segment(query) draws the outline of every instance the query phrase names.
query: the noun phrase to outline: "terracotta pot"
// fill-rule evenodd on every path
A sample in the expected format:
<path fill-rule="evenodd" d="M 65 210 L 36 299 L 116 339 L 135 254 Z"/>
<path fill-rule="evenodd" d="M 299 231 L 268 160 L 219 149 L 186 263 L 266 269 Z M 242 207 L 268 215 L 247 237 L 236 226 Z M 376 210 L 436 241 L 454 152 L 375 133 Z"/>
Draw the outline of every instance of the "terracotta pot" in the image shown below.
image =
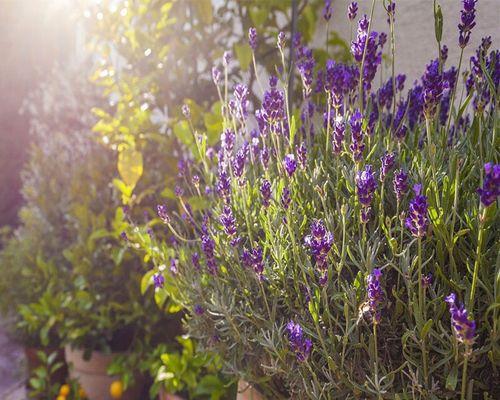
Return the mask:
<path fill-rule="evenodd" d="M 238 389 L 237 393 L 236 400 L 265 400 L 262 394 L 250 384 L 244 380 L 240 379 L 238 382 Z"/>
<path fill-rule="evenodd" d="M 57 352 L 55 363 L 62 362 L 64 366 L 58 370 L 52 377 L 51 382 L 54 383 L 58 383 L 62 384 L 66 382 L 66 379 L 68 375 L 68 370 L 65 358 L 65 354 L 64 349 L 60 348 L 44 348 L 28 347 L 24 347 L 24 351 L 26 358 L 27 362 L 28 376 L 31 377 L 35 369 L 39 367 L 42 364 L 37 355 L 37 352 L 42 351 L 48 356 L 54 352 Z"/>
<path fill-rule="evenodd" d="M 111 400 L 109 389 L 112 382 L 119 378 L 107 375 L 107 369 L 116 354 L 105 354 L 100 352 L 94 351 L 88 361 L 83 358 L 84 351 L 66 346 L 65 349 L 67 363 L 70 367 L 69 372 L 71 378 L 78 380 L 82 388 L 85 392 L 89 400 Z M 142 382 L 138 382 L 134 387 L 127 389 L 122 396 L 122 400 L 136 400 L 140 398 L 142 386 Z"/>
<path fill-rule="evenodd" d="M 178 396 L 174 394 L 167 393 L 162 387 L 160 390 L 159 396 L 159 400 L 184 400 L 183 398 Z"/>

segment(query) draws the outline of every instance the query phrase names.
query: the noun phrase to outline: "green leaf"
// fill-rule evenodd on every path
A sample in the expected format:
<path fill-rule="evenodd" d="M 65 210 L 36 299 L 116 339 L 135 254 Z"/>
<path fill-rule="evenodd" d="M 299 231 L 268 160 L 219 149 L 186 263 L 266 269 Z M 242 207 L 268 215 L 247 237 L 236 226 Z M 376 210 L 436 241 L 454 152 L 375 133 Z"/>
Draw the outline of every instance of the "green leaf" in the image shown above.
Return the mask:
<path fill-rule="evenodd" d="M 433 320 L 431 319 L 429 319 L 425 324 L 422 329 L 420 335 L 420 336 L 423 341 L 426 337 L 433 324 Z"/>
<path fill-rule="evenodd" d="M 443 24 L 443 16 L 442 12 L 441 7 L 438 3 L 437 5 L 434 9 L 435 29 L 435 35 L 437 42 L 441 42 L 442 38 Z"/>
<path fill-rule="evenodd" d="M 241 69 L 245 71 L 249 68 L 250 64 L 252 61 L 252 50 L 250 46 L 246 43 L 240 44 L 236 43 L 234 46 L 234 50 L 237 58 L 240 64 Z"/>
<path fill-rule="evenodd" d="M 141 153 L 135 149 L 128 146 L 121 150 L 118 157 L 118 170 L 121 177 L 124 183 L 129 187 L 133 189 L 143 173 L 143 158 Z"/>
<path fill-rule="evenodd" d="M 456 364 L 455 363 L 453 367 L 451 370 L 446 379 L 446 388 L 450 390 L 455 390 L 457 384 L 458 378 L 458 368 Z"/>
<path fill-rule="evenodd" d="M 144 295 L 147 290 L 151 285 L 152 281 L 152 276 L 154 275 L 155 271 L 152 269 L 143 275 L 143 276 L 141 280 L 141 294 Z"/>

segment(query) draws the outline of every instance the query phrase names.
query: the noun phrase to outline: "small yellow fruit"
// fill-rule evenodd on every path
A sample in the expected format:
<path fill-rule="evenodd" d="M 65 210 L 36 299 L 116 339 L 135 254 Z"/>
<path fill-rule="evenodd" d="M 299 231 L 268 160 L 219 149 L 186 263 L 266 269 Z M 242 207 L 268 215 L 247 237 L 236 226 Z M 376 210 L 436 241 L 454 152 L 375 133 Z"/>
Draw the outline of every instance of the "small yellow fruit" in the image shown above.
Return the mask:
<path fill-rule="evenodd" d="M 66 400 L 66 396 L 62 395 L 60 395 L 55 399 L 58 400 Z"/>
<path fill-rule="evenodd" d="M 113 399 L 119 399 L 122 397 L 123 393 L 123 385 L 121 381 L 114 381 L 110 386 L 110 394 Z"/>
<path fill-rule="evenodd" d="M 59 396 L 68 396 L 70 392 L 70 388 L 69 385 L 65 384 L 60 387 Z"/>

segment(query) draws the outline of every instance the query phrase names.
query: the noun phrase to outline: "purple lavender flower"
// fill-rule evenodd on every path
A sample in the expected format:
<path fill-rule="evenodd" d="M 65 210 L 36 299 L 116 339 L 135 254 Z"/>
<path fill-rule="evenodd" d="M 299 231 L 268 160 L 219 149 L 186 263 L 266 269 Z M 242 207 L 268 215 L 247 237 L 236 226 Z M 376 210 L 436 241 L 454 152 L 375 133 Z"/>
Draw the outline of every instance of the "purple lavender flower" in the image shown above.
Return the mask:
<path fill-rule="evenodd" d="M 311 50 L 305 46 L 301 46 L 302 51 L 301 57 L 297 61 L 297 67 L 299 71 L 302 80 L 304 97 L 309 97 L 312 90 L 313 77 L 315 64 L 315 60 Z"/>
<path fill-rule="evenodd" d="M 250 27 L 248 33 L 249 44 L 253 51 L 255 52 L 255 51 L 257 47 L 257 31 L 255 27 Z"/>
<path fill-rule="evenodd" d="M 387 7 L 387 12 L 388 16 L 387 23 L 391 24 L 391 18 L 394 23 L 395 17 L 395 9 L 396 3 L 391 0 L 389 0 L 389 3 Z"/>
<path fill-rule="evenodd" d="M 173 275 L 176 275 L 178 272 L 178 259 L 176 258 L 170 258 L 170 270 Z"/>
<path fill-rule="evenodd" d="M 291 320 L 286 327 L 288 334 L 289 343 L 292 350 L 295 354 L 298 361 L 302 362 L 306 361 L 311 352 L 312 346 L 312 342 L 309 338 L 305 338 L 301 325 Z"/>
<path fill-rule="evenodd" d="M 227 68 L 232 58 L 232 55 L 230 51 L 225 51 L 223 55 L 223 65 Z"/>
<path fill-rule="evenodd" d="M 395 79 L 396 83 L 396 87 L 399 92 L 403 91 L 405 82 L 406 80 L 406 75 L 404 74 L 398 74 Z"/>
<path fill-rule="evenodd" d="M 463 0 L 463 8 L 461 11 L 461 22 L 458 26 L 459 32 L 459 45 L 462 49 L 466 47 L 470 39 L 471 30 L 473 29 L 476 24 L 475 21 L 475 11 L 476 13 L 475 5 L 478 0 Z"/>
<path fill-rule="evenodd" d="M 361 217 L 363 223 L 368 222 L 370 207 L 373 197 L 375 191 L 377 187 L 377 182 L 372 170 L 372 165 L 367 165 L 364 170 L 358 172 L 355 177 L 358 199 L 362 206 L 362 212 Z"/>
<path fill-rule="evenodd" d="M 125 241 L 127 242 L 129 240 L 126 232 L 124 231 L 123 230 L 120 234 L 120 238 Z"/>
<path fill-rule="evenodd" d="M 265 136 L 268 129 L 275 132 L 279 132 L 281 128 L 280 124 L 285 118 L 285 99 L 283 91 L 277 89 L 277 79 L 275 76 L 271 76 L 269 83 L 270 83 L 270 89 L 265 91 L 261 109 L 256 111 L 256 118 L 259 123 L 259 127 L 262 134 Z"/>
<path fill-rule="evenodd" d="M 441 100 L 444 90 L 448 88 L 448 82 L 444 80 L 439 67 L 439 59 L 434 59 L 426 67 L 426 71 L 422 77 L 423 91 L 423 108 L 425 116 L 429 119 L 433 119 L 438 105 Z"/>
<path fill-rule="evenodd" d="M 358 73 L 355 66 L 348 66 L 344 64 L 338 63 L 333 60 L 327 60 L 325 73 L 324 88 L 329 94 L 328 99 L 335 108 L 337 108 L 341 106 L 343 98 L 355 89 L 358 77 Z"/>
<path fill-rule="evenodd" d="M 286 43 L 286 36 L 284 32 L 280 31 L 278 35 L 277 44 L 277 45 L 281 52 L 282 51 L 284 50 Z"/>
<path fill-rule="evenodd" d="M 322 12 L 323 18 L 326 20 L 324 21 L 328 21 L 331 19 L 332 13 L 331 5 L 331 0 L 325 0 L 325 4 Z"/>
<path fill-rule="evenodd" d="M 197 304 L 196 304 L 193 309 L 194 313 L 199 316 L 203 315 L 205 311 L 203 307 L 201 305 Z"/>
<path fill-rule="evenodd" d="M 231 153 L 233 149 L 235 140 L 235 135 L 233 131 L 229 129 L 226 129 L 221 135 L 221 145 L 224 150 L 229 153 Z"/>
<path fill-rule="evenodd" d="M 380 177 L 380 181 L 382 181 L 383 182 L 386 176 L 390 170 L 394 167 L 395 163 L 396 154 L 393 152 L 390 153 L 386 152 L 381 158 L 381 162 Z"/>
<path fill-rule="evenodd" d="M 443 64 L 445 63 L 448 57 L 448 47 L 445 45 L 443 45 L 440 52 L 441 59 Z"/>
<path fill-rule="evenodd" d="M 165 280 L 165 279 L 161 273 L 155 273 L 153 276 L 153 282 L 155 289 L 158 289 L 163 288 Z"/>
<path fill-rule="evenodd" d="M 333 148 L 333 152 L 338 155 L 342 152 L 342 147 L 345 131 L 346 124 L 343 118 L 339 118 L 335 120 L 334 125 L 332 140 Z"/>
<path fill-rule="evenodd" d="M 383 301 L 384 297 L 383 291 L 380 284 L 380 278 L 382 274 L 379 268 L 374 268 L 371 274 L 368 275 L 367 280 L 367 292 L 369 311 L 372 316 L 374 325 L 375 324 L 379 323 L 381 318 L 380 305 Z"/>
<path fill-rule="evenodd" d="M 406 192 L 407 192 L 408 188 L 408 175 L 403 171 L 405 170 L 400 169 L 395 172 L 393 181 L 394 191 L 396 195 L 397 200 L 399 203 Z"/>
<path fill-rule="evenodd" d="M 291 202 L 291 198 L 290 191 L 287 187 L 284 187 L 282 192 L 281 199 L 281 204 L 283 208 L 283 209 L 287 210 Z"/>
<path fill-rule="evenodd" d="M 264 170 L 267 170 L 270 157 L 270 152 L 268 147 L 267 146 L 263 146 L 261 153 L 261 160 Z"/>
<path fill-rule="evenodd" d="M 201 248 L 206 258 L 207 264 L 207 269 L 210 274 L 215 275 L 217 272 L 217 264 L 215 258 L 214 252 L 215 248 L 215 242 L 211 237 L 205 225 L 203 228 L 204 231 L 201 236 Z"/>
<path fill-rule="evenodd" d="M 236 219 L 233 214 L 230 206 L 225 205 L 223 208 L 223 211 L 220 216 L 219 220 L 222 225 L 224 231 L 226 235 L 230 236 L 234 236 L 237 232 L 236 223 Z"/>
<path fill-rule="evenodd" d="M 265 208 L 266 208 L 270 205 L 271 193 L 271 184 L 268 180 L 264 179 L 260 187 L 260 191 L 262 198 L 262 203 Z"/>
<path fill-rule="evenodd" d="M 357 2 L 352 2 L 348 7 L 348 16 L 349 20 L 353 21 L 356 17 L 357 16 L 358 8 Z"/>
<path fill-rule="evenodd" d="M 230 177 L 227 173 L 227 172 L 221 169 L 219 172 L 219 178 L 216 184 L 216 189 L 218 194 L 227 202 L 230 200 L 231 188 L 231 182 Z"/>
<path fill-rule="evenodd" d="M 414 237 L 420 238 L 425 236 L 426 234 L 429 221 L 428 218 L 428 211 L 427 196 L 421 195 L 422 185 L 420 184 L 416 184 L 413 189 L 415 193 L 415 197 L 413 199 L 410 203 L 409 207 L 408 216 L 406 219 L 405 224 L 410 231 Z"/>
<path fill-rule="evenodd" d="M 261 247 L 257 246 L 255 248 L 249 251 L 245 249 L 242 254 L 241 259 L 244 265 L 248 268 L 252 268 L 259 278 L 260 280 L 264 280 L 263 272 L 264 268 L 263 255 L 263 251 Z"/>
<path fill-rule="evenodd" d="M 333 234 L 327 230 L 322 220 L 315 220 L 311 225 L 311 229 L 310 234 L 305 237 L 305 243 L 310 249 L 317 268 L 320 275 L 320 284 L 323 285 L 327 282 L 328 274 L 328 267 L 327 258 L 333 244 L 334 238 Z"/>
<path fill-rule="evenodd" d="M 351 43 L 351 52 L 353 55 L 356 62 L 360 64 L 363 62 L 363 70 L 360 74 L 362 77 L 365 90 L 368 91 L 371 89 L 371 84 L 376 74 L 377 68 L 382 59 L 382 53 L 378 49 L 380 45 L 378 38 L 379 34 L 373 31 L 368 34 L 369 20 L 365 14 L 358 24 L 357 38 Z"/>
<path fill-rule="evenodd" d="M 424 288 L 428 288 L 432 284 L 433 278 L 433 277 L 432 273 L 428 273 L 427 275 L 423 275 L 422 278 L 422 285 Z"/>
<path fill-rule="evenodd" d="M 200 262 L 200 257 L 198 253 L 199 252 L 194 252 L 191 257 L 191 261 L 195 270 L 198 271 L 202 270 L 201 269 Z"/>
<path fill-rule="evenodd" d="M 307 164 L 307 148 L 306 144 L 303 142 L 299 145 L 301 146 L 296 146 L 296 149 L 298 161 L 301 169 L 305 169 Z"/>
<path fill-rule="evenodd" d="M 162 221 L 163 222 L 167 224 L 170 223 L 170 218 L 168 214 L 168 210 L 166 205 L 157 205 L 157 213 L 159 217 Z"/>
<path fill-rule="evenodd" d="M 215 85 L 217 86 L 220 84 L 221 80 L 221 74 L 220 70 L 216 67 L 214 66 L 212 69 L 212 78 Z"/>
<path fill-rule="evenodd" d="M 467 311 L 462 303 L 456 301 L 456 294 L 452 293 L 444 299 L 448 304 L 451 317 L 451 322 L 456 339 L 470 348 L 473 345 L 476 333 L 476 322 L 470 318 Z"/>
<path fill-rule="evenodd" d="M 284 157 L 283 164 L 283 165 L 289 177 L 291 178 L 295 172 L 297 168 L 297 162 L 295 158 L 294 154 L 288 154 Z"/>
<path fill-rule="evenodd" d="M 247 86 L 243 84 L 236 84 L 234 91 L 235 102 L 236 108 L 236 112 L 235 114 L 238 119 L 243 120 L 247 117 L 248 113 L 247 109 L 248 105 L 248 99 L 249 91 Z"/>
<path fill-rule="evenodd" d="M 244 184 L 244 179 L 242 179 L 243 174 L 246 160 L 246 153 L 244 148 L 242 146 L 236 153 L 235 157 L 233 158 L 232 165 L 234 174 L 238 179 L 240 186 Z"/>
<path fill-rule="evenodd" d="M 185 118 L 189 119 L 191 115 L 190 109 L 188 105 L 187 104 L 183 104 L 181 108 L 182 108 L 182 114 L 183 114 Z"/>
<path fill-rule="evenodd" d="M 352 138 L 352 142 L 350 146 L 350 149 L 352 153 L 354 162 L 358 162 L 362 160 L 362 156 L 365 146 L 363 142 L 363 134 L 361 130 L 362 128 L 362 116 L 359 110 L 356 110 L 350 118 L 350 122 Z"/>
<path fill-rule="evenodd" d="M 487 207 L 494 203 L 500 194 L 500 164 L 494 164 L 489 162 L 484 165 L 485 176 L 484 177 L 483 187 L 476 190 L 479 195 L 480 195 L 480 199 L 483 205 Z"/>

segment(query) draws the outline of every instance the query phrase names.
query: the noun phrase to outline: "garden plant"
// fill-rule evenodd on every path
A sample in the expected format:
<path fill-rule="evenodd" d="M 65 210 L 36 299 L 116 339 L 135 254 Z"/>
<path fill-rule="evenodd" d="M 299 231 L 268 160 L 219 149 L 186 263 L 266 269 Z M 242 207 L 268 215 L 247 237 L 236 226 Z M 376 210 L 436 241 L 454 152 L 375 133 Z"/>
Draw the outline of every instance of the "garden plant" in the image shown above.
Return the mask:
<path fill-rule="evenodd" d="M 277 68 L 268 80 L 262 75 L 251 87 L 228 76 L 231 52 L 224 53 L 221 65 L 213 68 L 213 79 L 220 100 L 221 134 L 216 144 L 193 120 L 194 111 L 187 103 L 181 109 L 192 136 L 191 153 L 180 166 L 174 190 L 178 206 L 157 205 L 158 217 L 145 224 L 133 223 L 127 230 L 128 241 L 139 244 L 155 267 L 143 277 L 159 297 L 170 297 L 187 309 L 186 322 L 189 334 L 198 340 L 200 347 L 220 354 L 226 371 L 253 384 L 268 398 L 295 398 L 498 399 L 500 274 L 497 199 L 500 194 L 500 166 L 498 162 L 498 91 L 500 76 L 500 53 L 486 36 L 467 64 L 461 55 L 457 66 L 451 66 L 446 45 L 442 41 L 443 14 L 434 3 L 436 52 L 429 50 L 429 63 L 423 67 L 422 77 L 411 86 L 394 68 L 396 8 L 394 1 L 372 2 L 370 15 L 357 15 L 357 3 L 351 3 L 346 15 L 358 28 L 351 44 L 352 59 L 344 63 L 329 60 L 322 66 L 299 34 L 290 37 L 280 32 L 277 37 Z M 446 17 L 459 20 L 456 44 L 463 52 L 474 33 L 476 0 L 464 0 L 460 15 Z M 374 8 L 385 7 L 388 35 L 372 24 Z M 375 84 L 384 55 L 392 59 L 386 81 L 377 89 Z M 249 46 L 257 53 L 260 41 L 259 31 L 249 29 Z M 299 97 L 288 87 L 292 75 L 300 77 L 302 92 Z M 331 2 L 327 1 L 322 15 L 328 20 L 332 13 Z M 163 240 L 165 228 L 176 240 Z M 286 49 L 292 41 L 292 55 Z M 251 93 L 262 93 L 259 100 Z"/>

